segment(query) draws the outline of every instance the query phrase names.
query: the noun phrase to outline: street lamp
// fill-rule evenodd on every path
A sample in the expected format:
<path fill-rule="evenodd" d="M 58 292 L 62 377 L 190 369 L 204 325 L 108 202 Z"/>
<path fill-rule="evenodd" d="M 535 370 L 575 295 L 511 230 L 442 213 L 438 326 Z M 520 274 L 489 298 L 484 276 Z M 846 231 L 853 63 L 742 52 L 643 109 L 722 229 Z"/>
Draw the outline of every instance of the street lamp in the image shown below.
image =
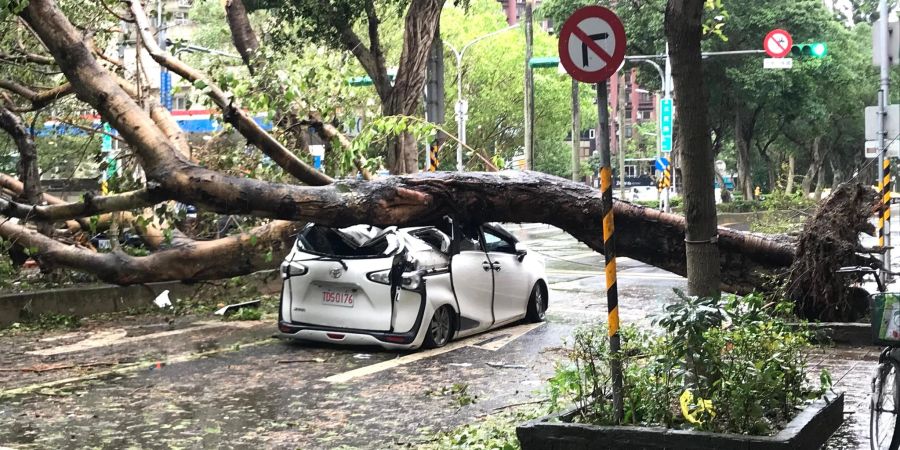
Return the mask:
<path fill-rule="evenodd" d="M 453 45 L 445 41 L 444 42 L 453 52 L 456 58 L 457 78 L 457 86 L 458 90 L 455 111 L 458 128 L 457 132 L 458 136 L 457 157 L 457 171 L 463 171 L 462 151 L 463 147 L 466 143 L 466 125 L 468 109 L 468 102 L 462 98 L 462 73 L 461 69 L 462 59 L 467 49 L 477 42 L 504 32 L 519 27 L 517 23 L 478 37 L 464 45 L 461 51 L 457 51 Z"/>

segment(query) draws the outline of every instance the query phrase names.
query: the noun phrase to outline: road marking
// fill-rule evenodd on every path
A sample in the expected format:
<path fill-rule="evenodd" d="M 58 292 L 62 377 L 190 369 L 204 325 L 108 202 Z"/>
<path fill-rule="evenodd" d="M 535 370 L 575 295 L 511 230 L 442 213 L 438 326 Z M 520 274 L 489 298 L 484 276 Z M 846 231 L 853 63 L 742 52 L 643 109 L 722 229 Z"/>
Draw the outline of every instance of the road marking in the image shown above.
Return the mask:
<path fill-rule="evenodd" d="M 235 328 L 249 328 L 259 325 L 260 321 L 239 321 L 237 322 L 196 322 L 200 325 L 187 328 L 131 337 L 125 337 L 127 331 L 123 329 L 117 329 L 95 333 L 83 340 L 73 344 L 53 347 L 25 352 L 30 355 L 49 356 L 82 351 L 103 347 L 139 342 L 154 339 L 175 336 L 196 331 L 222 327 Z"/>
<path fill-rule="evenodd" d="M 494 351 L 498 350 L 507 344 L 530 331 L 543 325 L 542 323 L 525 324 L 508 328 L 502 328 L 489 333 L 481 334 L 466 338 L 460 341 L 452 342 L 445 346 L 440 348 L 422 351 L 374 364 L 330 376 L 322 380 L 331 383 L 344 383 L 356 378 L 377 373 L 411 363 L 443 354 L 464 347 L 474 347 Z M 498 335 L 507 335 L 500 339 L 488 343 L 482 346 L 475 345 L 475 342 L 481 342 Z"/>
<path fill-rule="evenodd" d="M 618 272 L 618 278 L 643 278 L 654 279 L 677 280 L 681 280 L 685 278 L 676 274 L 662 273 L 630 272 L 626 270 Z M 545 271 L 548 275 L 572 275 L 595 276 L 599 276 L 603 274 L 599 269 L 595 270 L 575 270 L 549 269 Z"/>

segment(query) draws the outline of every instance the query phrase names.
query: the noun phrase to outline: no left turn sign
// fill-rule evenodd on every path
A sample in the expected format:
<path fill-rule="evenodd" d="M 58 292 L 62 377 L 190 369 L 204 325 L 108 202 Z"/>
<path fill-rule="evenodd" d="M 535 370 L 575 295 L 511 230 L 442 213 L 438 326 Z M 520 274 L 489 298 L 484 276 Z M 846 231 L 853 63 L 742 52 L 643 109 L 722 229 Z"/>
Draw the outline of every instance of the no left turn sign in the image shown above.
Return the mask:
<path fill-rule="evenodd" d="M 790 53 L 793 43 L 791 35 L 787 31 L 780 29 L 775 29 L 768 33 L 764 40 L 763 45 L 765 51 L 771 58 L 782 58 Z"/>
<path fill-rule="evenodd" d="M 618 69 L 624 60 L 626 43 L 624 27 L 618 17 L 609 9 L 598 6 L 588 6 L 575 11 L 566 21 L 561 29 L 558 49 L 561 63 L 568 73 L 576 80 L 588 83 L 598 83 L 611 77 Z"/>

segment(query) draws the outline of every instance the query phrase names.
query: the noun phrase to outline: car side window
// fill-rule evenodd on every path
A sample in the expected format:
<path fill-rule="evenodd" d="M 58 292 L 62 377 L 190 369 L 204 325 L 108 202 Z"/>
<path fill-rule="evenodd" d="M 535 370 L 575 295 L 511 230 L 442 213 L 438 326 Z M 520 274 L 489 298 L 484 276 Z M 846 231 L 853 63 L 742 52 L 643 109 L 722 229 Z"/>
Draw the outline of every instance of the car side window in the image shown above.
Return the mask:
<path fill-rule="evenodd" d="M 516 252 L 514 244 L 503 237 L 493 233 L 490 229 L 484 229 L 485 247 L 485 251 L 490 252 L 498 252 L 515 254 Z"/>
<path fill-rule="evenodd" d="M 477 228 L 467 228 L 462 230 L 459 248 L 460 251 L 481 251 L 482 247 Z"/>

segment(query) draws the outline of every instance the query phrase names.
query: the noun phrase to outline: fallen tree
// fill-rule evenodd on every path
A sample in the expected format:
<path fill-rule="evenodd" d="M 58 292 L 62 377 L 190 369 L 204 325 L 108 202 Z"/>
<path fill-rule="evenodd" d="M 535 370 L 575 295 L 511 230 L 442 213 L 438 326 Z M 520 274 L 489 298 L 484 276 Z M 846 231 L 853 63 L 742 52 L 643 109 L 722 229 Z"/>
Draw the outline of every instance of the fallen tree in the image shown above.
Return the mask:
<path fill-rule="evenodd" d="M 185 140 L 171 129 L 173 121 L 164 108 L 143 108 L 136 92 L 99 62 L 93 49 L 52 0 L 31 0 L 19 15 L 42 41 L 78 98 L 96 110 L 129 145 L 148 179 L 143 189 L 106 196 L 86 196 L 81 202 L 40 205 L 0 197 L 0 232 L 0 237 L 35 250 L 35 256 L 45 267 L 63 266 L 96 274 L 102 280 L 119 284 L 145 283 L 150 281 L 215 279 L 243 274 L 276 264 L 300 223 L 309 221 L 336 226 L 364 223 L 379 225 L 410 225 L 436 223 L 446 214 L 471 222 L 542 222 L 559 227 L 599 252 L 602 248 L 599 192 L 581 184 L 536 172 L 469 173 L 439 173 L 399 176 L 370 181 L 336 181 L 320 176 L 260 127 L 239 125 L 244 121 L 238 100 L 221 90 L 211 90 L 214 100 L 235 122 L 237 131 L 273 158 L 285 171 L 312 185 L 283 184 L 232 176 L 209 169 L 191 160 L 184 151 Z M 100 253 L 59 241 L 28 226 L 28 220 L 60 221 L 116 211 L 140 210 L 171 199 L 222 214 L 243 214 L 276 220 L 247 232 L 211 241 L 189 241 L 143 256 L 132 256 L 119 251 Z M 783 276 L 797 259 L 814 264 L 816 259 L 828 256 L 806 250 L 817 247 L 817 236 L 808 236 L 798 248 L 794 243 L 720 228 L 714 242 L 719 248 L 723 290 L 739 293 L 768 288 L 772 279 Z M 683 275 L 685 271 L 685 218 L 618 201 L 614 205 L 619 254 Z M 147 40 L 154 58 L 175 69 L 179 62 Z M 832 223 L 828 226 L 862 227 L 865 217 L 852 215 L 853 224 Z M 855 249 L 856 237 L 842 232 L 834 237 Z M 139 6 L 131 5 L 139 26 L 147 23 Z M 822 288 L 817 278 L 808 286 L 812 293 Z M 864 194 L 854 196 L 856 208 L 866 201 Z M 798 275 L 791 279 L 806 287 L 808 279 Z M 831 217 L 817 214 L 813 221 Z M 203 74 L 196 74 L 197 79 L 210 79 Z M 187 76 L 193 69 L 183 68 Z"/>

